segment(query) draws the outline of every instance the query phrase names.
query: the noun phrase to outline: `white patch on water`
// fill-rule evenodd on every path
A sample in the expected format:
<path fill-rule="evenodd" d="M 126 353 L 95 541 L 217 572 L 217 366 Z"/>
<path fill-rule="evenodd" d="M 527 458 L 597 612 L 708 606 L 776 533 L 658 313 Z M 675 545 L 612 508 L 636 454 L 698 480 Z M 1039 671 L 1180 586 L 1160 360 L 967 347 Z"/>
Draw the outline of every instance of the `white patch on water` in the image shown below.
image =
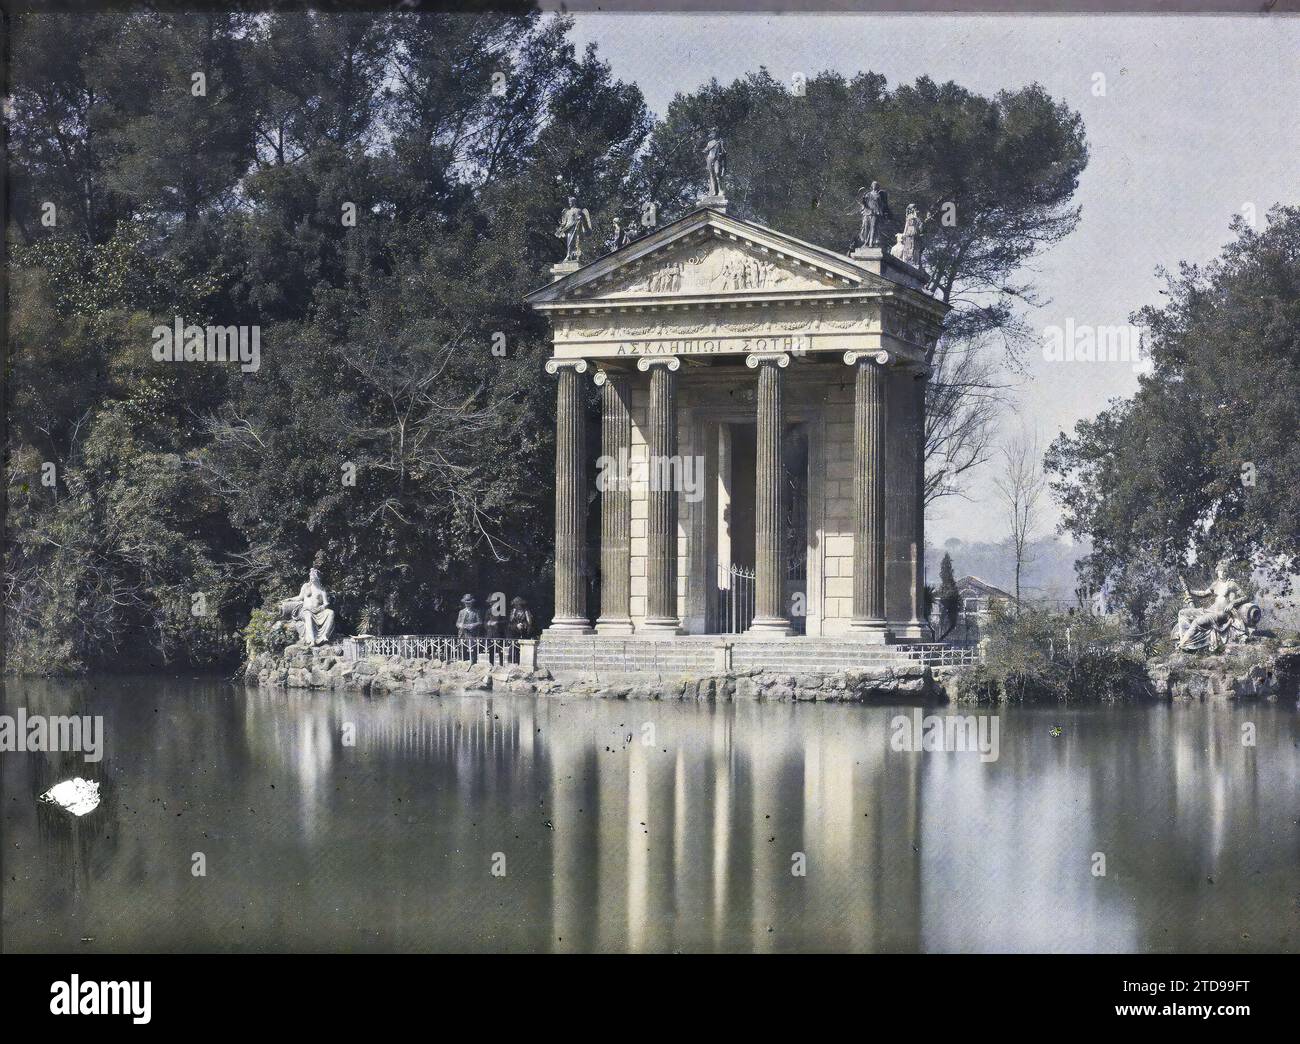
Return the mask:
<path fill-rule="evenodd" d="M 94 810 L 100 802 L 99 783 L 77 777 L 72 779 L 63 781 L 41 794 L 38 800 L 54 804 L 76 816 L 82 816 Z"/>

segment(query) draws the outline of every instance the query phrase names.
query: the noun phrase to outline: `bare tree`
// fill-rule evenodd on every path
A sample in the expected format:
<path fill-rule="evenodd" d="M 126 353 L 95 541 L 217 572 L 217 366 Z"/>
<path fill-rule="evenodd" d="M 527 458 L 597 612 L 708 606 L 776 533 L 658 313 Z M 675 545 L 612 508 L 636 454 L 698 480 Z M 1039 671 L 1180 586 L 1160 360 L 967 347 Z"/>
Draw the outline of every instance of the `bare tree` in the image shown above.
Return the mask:
<path fill-rule="evenodd" d="M 1033 561 L 1029 548 L 1033 535 L 1041 520 L 1041 506 L 1048 484 L 1041 466 L 1041 450 L 1037 437 L 1022 430 L 1001 446 L 1000 455 L 1003 471 L 993 482 L 1005 511 L 1009 530 L 1008 543 L 1014 556 L 1015 594 L 1018 612 L 1021 598 L 1021 580 L 1023 568 Z"/>
<path fill-rule="evenodd" d="M 965 496 L 965 473 L 988 460 L 993 448 L 993 433 L 1006 404 L 1006 394 L 1010 381 L 999 356 L 976 341 L 945 338 L 939 341 L 928 360 L 931 370 L 926 399 L 925 459 L 926 463 L 925 501 L 927 505 L 939 498 L 952 495 Z"/>

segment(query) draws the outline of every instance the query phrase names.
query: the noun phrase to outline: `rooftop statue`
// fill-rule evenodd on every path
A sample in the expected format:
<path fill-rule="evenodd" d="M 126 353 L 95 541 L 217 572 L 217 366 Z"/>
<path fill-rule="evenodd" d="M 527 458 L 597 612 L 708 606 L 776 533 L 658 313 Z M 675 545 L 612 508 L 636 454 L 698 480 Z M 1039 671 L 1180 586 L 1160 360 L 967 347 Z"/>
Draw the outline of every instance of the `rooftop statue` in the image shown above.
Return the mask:
<path fill-rule="evenodd" d="M 887 193 L 876 181 L 872 181 L 869 189 L 859 188 L 856 198 L 861 212 L 861 221 L 858 237 L 850 250 L 879 247 L 884 223 L 894 218 L 889 206 Z"/>
<path fill-rule="evenodd" d="M 620 217 L 615 216 L 613 220 L 613 232 L 609 243 L 611 252 L 620 249 L 632 241 L 638 233 L 638 228 L 635 220 L 631 220 L 625 225 Z"/>
<path fill-rule="evenodd" d="M 712 127 L 709 132 L 710 137 L 705 148 L 706 164 L 710 196 L 724 198 L 723 182 L 728 173 L 727 156 L 725 143 L 717 127 Z"/>
<path fill-rule="evenodd" d="M 568 207 L 563 211 L 555 236 L 565 240 L 565 262 L 581 262 L 583 253 L 583 236 L 593 230 L 590 214 L 587 209 L 578 207 L 576 197 L 571 195 L 568 199 Z"/>
<path fill-rule="evenodd" d="M 923 244 L 922 239 L 925 227 L 933 214 L 928 212 L 922 217 L 916 204 L 908 204 L 902 232 L 897 235 L 895 245 L 890 252 L 896 258 L 919 269 L 921 265 Z"/>

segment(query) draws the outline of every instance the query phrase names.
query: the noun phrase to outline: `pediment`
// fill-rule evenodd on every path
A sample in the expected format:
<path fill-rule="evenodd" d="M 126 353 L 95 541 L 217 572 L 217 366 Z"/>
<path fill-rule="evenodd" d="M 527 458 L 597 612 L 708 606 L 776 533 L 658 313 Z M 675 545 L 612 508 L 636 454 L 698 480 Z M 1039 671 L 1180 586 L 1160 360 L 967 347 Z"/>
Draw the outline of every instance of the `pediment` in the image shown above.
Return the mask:
<path fill-rule="evenodd" d="M 629 297 L 727 295 L 758 291 L 796 291 L 844 287 L 844 282 L 797 265 L 788 258 L 780 258 L 749 243 L 712 238 L 702 243 L 675 244 L 648 256 L 607 278 L 580 288 L 570 296 L 569 300 L 616 299 Z"/>
<path fill-rule="evenodd" d="M 608 301 L 612 304 L 645 303 L 773 298 L 830 291 L 889 290 L 895 286 L 844 255 L 802 241 L 752 222 L 742 221 L 711 209 L 699 209 L 620 249 L 595 260 L 527 295 L 526 300 L 532 306 L 546 309 Z"/>

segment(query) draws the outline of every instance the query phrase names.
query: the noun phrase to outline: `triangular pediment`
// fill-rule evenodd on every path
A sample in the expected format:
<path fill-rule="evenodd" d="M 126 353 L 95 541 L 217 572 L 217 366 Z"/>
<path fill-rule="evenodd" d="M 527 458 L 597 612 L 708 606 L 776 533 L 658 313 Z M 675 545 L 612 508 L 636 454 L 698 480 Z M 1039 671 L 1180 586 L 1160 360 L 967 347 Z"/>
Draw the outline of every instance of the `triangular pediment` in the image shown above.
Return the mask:
<path fill-rule="evenodd" d="M 844 287 L 844 281 L 800 265 L 787 258 L 780 258 L 749 243 L 711 237 L 703 242 L 678 243 L 654 252 L 633 265 L 618 269 L 608 277 L 575 289 L 567 299 L 582 300 L 671 295 L 727 295 L 766 290 L 776 291 L 813 290 Z"/>
<path fill-rule="evenodd" d="M 608 301 L 614 304 L 679 300 L 757 298 L 790 294 L 867 289 L 889 289 L 893 285 L 841 254 L 802 241 L 749 221 L 742 221 L 710 209 L 699 209 L 620 249 L 587 264 L 526 296 L 526 302 L 536 307 L 558 307 Z"/>

